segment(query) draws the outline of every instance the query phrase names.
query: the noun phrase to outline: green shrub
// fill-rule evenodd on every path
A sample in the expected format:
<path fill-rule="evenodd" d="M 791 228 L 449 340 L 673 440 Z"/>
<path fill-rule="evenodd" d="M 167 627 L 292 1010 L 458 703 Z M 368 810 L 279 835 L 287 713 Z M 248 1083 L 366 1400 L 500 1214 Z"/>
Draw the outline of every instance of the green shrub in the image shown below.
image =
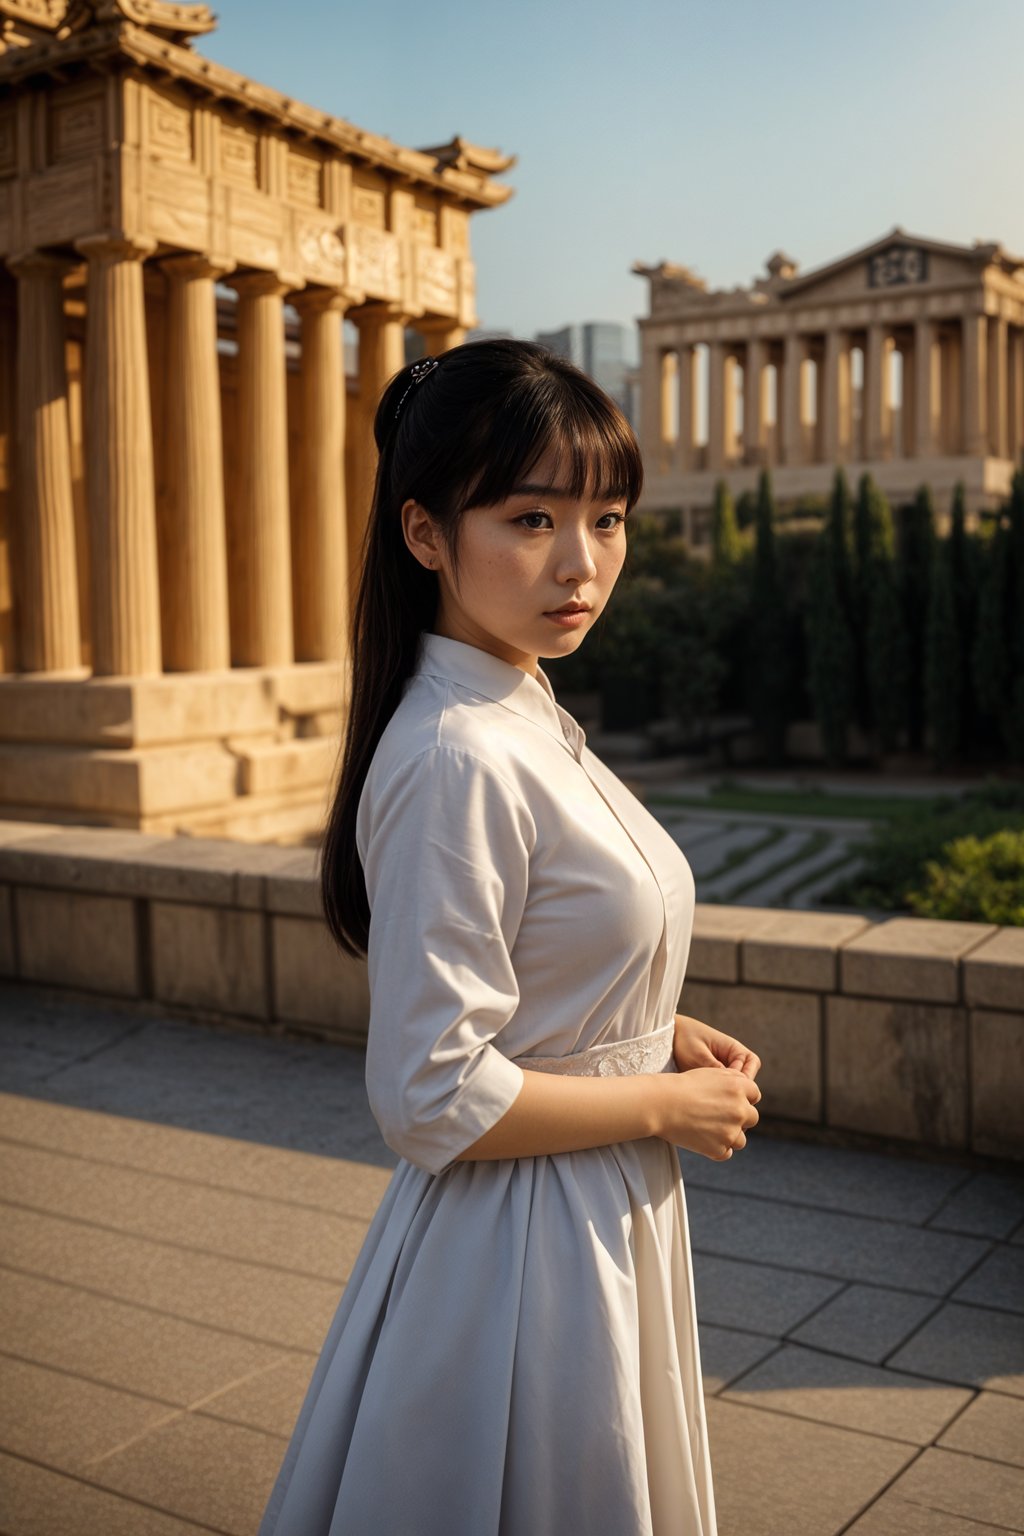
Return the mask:
<path fill-rule="evenodd" d="M 966 921 L 988 922 L 1001 925 L 1024 926 L 1024 830 L 1003 829 L 985 838 L 970 836 L 955 839 L 944 848 L 942 859 L 926 861 L 922 883 L 906 892 L 907 905 L 919 916 Z"/>

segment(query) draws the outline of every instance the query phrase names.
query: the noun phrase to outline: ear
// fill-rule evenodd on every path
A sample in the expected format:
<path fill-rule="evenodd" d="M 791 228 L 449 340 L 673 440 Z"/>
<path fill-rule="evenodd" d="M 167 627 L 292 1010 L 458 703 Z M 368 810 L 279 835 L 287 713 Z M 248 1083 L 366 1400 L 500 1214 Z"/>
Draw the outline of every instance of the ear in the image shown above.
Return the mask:
<path fill-rule="evenodd" d="M 436 526 L 427 509 L 414 499 L 409 497 L 403 504 L 401 511 L 403 533 L 407 546 L 414 557 L 426 568 L 435 569 L 439 566 L 440 542 Z"/>

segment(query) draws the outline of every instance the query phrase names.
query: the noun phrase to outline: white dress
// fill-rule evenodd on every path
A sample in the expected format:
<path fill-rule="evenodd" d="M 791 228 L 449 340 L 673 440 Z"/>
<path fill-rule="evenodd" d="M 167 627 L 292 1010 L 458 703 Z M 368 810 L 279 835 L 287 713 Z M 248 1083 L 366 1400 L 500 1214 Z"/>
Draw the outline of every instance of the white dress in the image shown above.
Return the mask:
<path fill-rule="evenodd" d="M 690 946 L 695 892 L 690 865 L 666 831 L 586 745 L 583 729 L 558 705 L 543 669 L 535 677 L 467 643 L 426 632 L 416 668 L 376 749 L 358 808 L 357 839 L 371 911 L 368 959 L 371 1003 L 366 1062 L 368 1100 L 385 1140 L 400 1158 L 370 1226 L 322 1349 L 263 1518 L 258 1536 L 717 1536 L 686 1204 L 677 1151 L 658 1136 L 559 1154 L 488 1161 L 454 1161 L 504 1114 L 517 1096 L 525 1067 L 592 1074 L 672 1070 L 672 1030 Z"/>

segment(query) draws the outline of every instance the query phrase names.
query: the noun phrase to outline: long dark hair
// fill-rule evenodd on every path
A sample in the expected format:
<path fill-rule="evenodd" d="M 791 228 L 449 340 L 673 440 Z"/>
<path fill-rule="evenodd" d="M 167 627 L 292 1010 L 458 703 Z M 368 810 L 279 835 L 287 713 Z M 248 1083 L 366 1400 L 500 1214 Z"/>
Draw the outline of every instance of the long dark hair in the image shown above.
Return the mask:
<path fill-rule="evenodd" d="M 416 665 L 420 635 L 434 626 L 438 597 L 437 576 L 415 558 L 405 542 L 400 510 L 409 497 L 419 502 L 434 519 L 457 583 L 460 521 L 468 507 L 493 505 L 505 499 L 549 448 L 556 450 L 568 469 L 565 485 L 572 496 L 624 497 L 629 508 L 638 501 L 644 479 L 637 437 L 620 408 L 581 369 L 539 345 L 508 338 L 460 344 L 441 355 L 434 369 L 416 381 L 410 364 L 389 380 L 375 412 L 374 435 L 379 455 L 351 628 L 352 689 L 338 777 L 323 836 L 320 867 L 321 899 L 327 926 L 341 950 L 355 958 L 367 954 L 370 912 L 354 831 L 360 795 L 374 751 Z"/>

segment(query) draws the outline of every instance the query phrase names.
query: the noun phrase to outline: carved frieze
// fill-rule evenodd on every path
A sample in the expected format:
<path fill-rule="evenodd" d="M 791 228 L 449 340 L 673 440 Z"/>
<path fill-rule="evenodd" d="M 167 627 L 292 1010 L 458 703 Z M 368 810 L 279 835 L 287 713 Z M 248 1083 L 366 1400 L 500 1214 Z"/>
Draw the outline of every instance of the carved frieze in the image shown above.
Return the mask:
<path fill-rule="evenodd" d="M 353 287 L 373 297 L 399 301 L 402 293 L 402 273 L 401 250 L 397 239 L 386 231 L 370 228 L 363 224 L 354 222 L 345 227 L 345 240 L 350 253 L 350 282 Z"/>
<path fill-rule="evenodd" d="M 84 93 L 78 92 L 53 95 L 48 102 L 47 141 L 47 162 L 52 165 L 90 157 L 102 151 L 104 144 L 104 99 L 101 86 L 97 84 Z"/>
<path fill-rule="evenodd" d="M 17 169 L 16 150 L 16 119 L 13 107 L 0 110 L 0 176 L 14 175 Z"/>
<path fill-rule="evenodd" d="M 415 206 L 412 211 L 411 230 L 412 238 L 417 244 L 432 247 L 438 244 L 437 213 L 433 207 Z"/>
<path fill-rule="evenodd" d="M 286 194 L 289 201 L 300 206 L 319 208 L 323 206 L 323 161 L 318 157 L 290 148 L 288 153 L 287 166 Z"/>
<path fill-rule="evenodd" d="M 300 223 L 296 233 L 296 244 L 301 272 L 307 281 L 314 282 L 318 281 L 330 286 L 345 286 L 348 281 L 348 258 L 344 244 L 336 228 L 311 222 Z"/>
<path fill-rule="evenodd" d="M 146 94 L 146 143 L 150 152 L 161 157 L 190 162 L 194 159 L 193 130 L 193 111 L 190 105 L 159 91 L 149 90 Z"/>
<path fill-rule="evenodd" d="M 352 218 L 359 223 L 383 231 L 386 227 L 386 214 L 384 194 L 382 190 L 356 185 L 352 189 Z"/>
<path fill-rule="evenodd" d="M 219 125 L 219 150 L 218 161 L 220 173 L 227 179 L 240 186 L 255 189 L 258 183 L 257 166 L 258 139 L 255 133 L 246 127 L 221 121 Z"/>
<path fill-rule="evenodd" d="M 455 259 L 447 252 L 421 245 L 413 245 L 415 281 L 415 298 L 418 307 L 425 311 L 445 315 L 455 315 L 458 310 L 458 284 Z"/>

